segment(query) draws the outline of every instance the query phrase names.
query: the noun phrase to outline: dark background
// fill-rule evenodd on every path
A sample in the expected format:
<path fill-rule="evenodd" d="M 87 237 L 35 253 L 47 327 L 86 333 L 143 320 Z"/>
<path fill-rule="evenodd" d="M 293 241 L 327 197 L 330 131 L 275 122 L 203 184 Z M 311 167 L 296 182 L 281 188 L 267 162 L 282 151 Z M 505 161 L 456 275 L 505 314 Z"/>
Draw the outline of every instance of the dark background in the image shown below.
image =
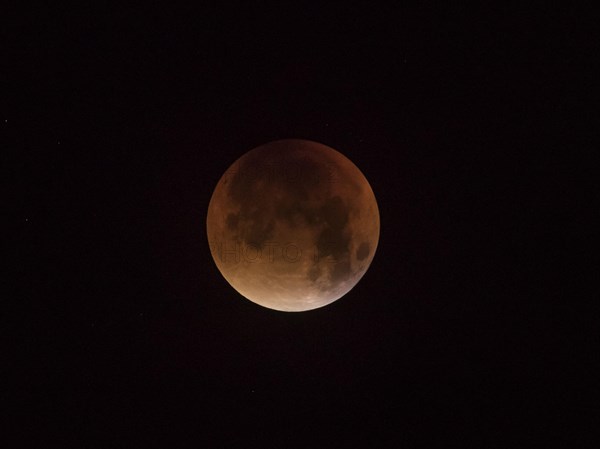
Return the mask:
<path fill-rule="evenodd" d="M 573 306 L 574 288 L 598 267 L 590 262 L 569 285 L 561 282 L 572 261 L 566 253 L 583 239 L 586 215 L 565 211 L 573 205 L 585 207 L 594 195 L 591 164 L 581 173 L 562 157 L 565 151 L 587 158 L 597 149 L 599 115 L 583 106 L 596 82 L 591 70 L 599 50 L 591 38 L 593 16 L 573 8 L 487 9 L 416 7 L 251 5 L 245 7 L 157 5 L 113 9 L 104 6 L 52 7 L 4 15 L 1 131 L 10 227 L 7 284 L 10 290 L 5 339 L 11 346 L 2 372 L 18 376 L 5 385 L 11 412 L 4 417 L 20 442 L 38 447 L 143 447 L 149 444 L 248 447 L 426 447 L 438 442 L 485 447 L 533 447 L 549 439 L 564 447 L 584 447 L 597 413 L 579 379 L 586 366 L 571 361 L 573 353 L 590 345 L 584 335 L 598 307 L 586 313 Z M 381 237 L 372 267 L 352 291 L 331 306 L 305 313 L 282 313 L 262 308 L 242 298 L 224 281 L 211 258 L 205 235 L 205 219 L 211 192 L 226 168 L 249 149 L 279 138 L 302 138 L 322 142 L 345 154 L 363 171 L 375 193 L 381 213 Z M 573 200 L 570 186 L 583 179 L 587 192 Z"/>

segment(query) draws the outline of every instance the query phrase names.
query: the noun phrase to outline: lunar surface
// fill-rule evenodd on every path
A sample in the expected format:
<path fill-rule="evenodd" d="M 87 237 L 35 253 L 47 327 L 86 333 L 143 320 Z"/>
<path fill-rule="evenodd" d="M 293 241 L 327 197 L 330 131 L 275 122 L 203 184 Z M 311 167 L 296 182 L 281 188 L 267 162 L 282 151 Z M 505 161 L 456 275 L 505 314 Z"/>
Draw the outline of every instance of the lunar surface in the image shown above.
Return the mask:
<path fill-rule="evenodd" d="M 306 311 L 330 304 L 346 294 L 357 284 L 371 264 L 378 244 L 380 223 L 378 207 L 372 190 L 366 178 L 352 162 L 340 153 L 322 144 L 305 140 L 290 139 L 272 142 L 253 149 L 235 162 L 219 180 L 209 204 L 207 219 L 207 232 L 211 253 L 219 270 L 232 287 L 247 299 L 267 308 L 283 311 Z"/>

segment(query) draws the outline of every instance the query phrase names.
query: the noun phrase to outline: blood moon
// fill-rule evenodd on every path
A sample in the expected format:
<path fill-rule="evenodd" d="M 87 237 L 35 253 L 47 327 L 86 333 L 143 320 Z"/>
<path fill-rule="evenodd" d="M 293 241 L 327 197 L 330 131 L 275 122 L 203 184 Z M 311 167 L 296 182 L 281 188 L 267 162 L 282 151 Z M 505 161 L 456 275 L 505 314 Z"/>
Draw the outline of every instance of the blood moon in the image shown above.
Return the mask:
<path fill-rule="evenodd" d="M 361 171 L 347 158 L 330 147 L 309 140 L 287 139 L 268 143 L 251 150 L 236 161 L 221 177 L 210 200 L 207 217 L 207 233 L 212 256 L 220 272 L 232 287 L 250 301 L 268 308 L 283 311 L 306 311 L 330 304 L 346 294 L 357 284 L 371 264 L 378 244 L 380 223 L 378 206 L 373 191 Z"/>

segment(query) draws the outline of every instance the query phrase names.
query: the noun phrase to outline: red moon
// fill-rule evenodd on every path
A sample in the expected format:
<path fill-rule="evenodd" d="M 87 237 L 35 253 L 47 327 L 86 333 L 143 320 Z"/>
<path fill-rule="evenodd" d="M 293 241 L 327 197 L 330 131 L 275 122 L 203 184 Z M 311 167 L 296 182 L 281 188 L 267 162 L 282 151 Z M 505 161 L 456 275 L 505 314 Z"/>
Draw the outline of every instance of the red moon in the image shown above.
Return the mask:
<path fill-rule="evenodd" d="M 207 233 L 212 256 L 221 274 L 234 289 L 250 301 L 265 307 L 281 311 L 306 311 L 330 304 L 345 295 L 358 283 L 371 264 L 378 244 L 380 224 L 378 206 L 373 192 L 364 175 L 348 158 L 330 147 L 308 140 L 289 139 L 271 142 L 251 150 L 236 161 L 219 180 L 209 203 L 207 218 Z"/>

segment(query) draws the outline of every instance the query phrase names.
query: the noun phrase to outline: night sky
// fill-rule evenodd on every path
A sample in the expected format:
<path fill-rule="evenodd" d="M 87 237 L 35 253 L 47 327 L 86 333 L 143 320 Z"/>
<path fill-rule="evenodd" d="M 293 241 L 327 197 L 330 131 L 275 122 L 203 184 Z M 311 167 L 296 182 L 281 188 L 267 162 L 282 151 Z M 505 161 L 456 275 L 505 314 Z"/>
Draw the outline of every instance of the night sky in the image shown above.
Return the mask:
<path fill-rule="evenodd" d="M 2 371 L 18 380 L 4 384 L 12 412 L 1 419 L 27 447 L 178 447 L 183 444 L 206 447 L 431 447 L 437 442 L 483 447 L 532 447 L 549 437 L 563 447 L 582 447 L 593 423 L 587 389 L 576 387 L 582 366 L 566 361 L 588 342 L 580 330 L 591 327 L 591 315 L 573 307 L 573 291 L 560 284 L 567 251 L 583 240 L 584 218 L 561 211 L 573 203 L 567 185 L 579 176 L 561 159 L 565 147 L 589 157 L 597 146 L 600 120 L 584 108 L 582 91 L 597 82 L 587 67 L 596 53 L 580 46 L 593 26 L 587 15 L 572 11 L 403 7 L 304 7 L 288 5 L 239 8 L 153 4 L 138 8 L 91 6 L 59 9 L 55 6 L 4 16 L 1 118 L 3 171 L 9 223 L 6 284 L 11 292 L 3 330 L 10 347 Z M 208 203 L 218 179 L 237 158 L 258 145 L 285 137 L 315 140 L 340 151 L 357 165 L 369 181 L 378 200 L 381 222 L 379 246 L 369 271 L 352 291 L 330 306 L 304 313 L 284 313 L 262 308 L 241 297 L 223 280 L 210 255 L 205 226 Z M 584 173 L 591 189 L 592 168 Z"/>

